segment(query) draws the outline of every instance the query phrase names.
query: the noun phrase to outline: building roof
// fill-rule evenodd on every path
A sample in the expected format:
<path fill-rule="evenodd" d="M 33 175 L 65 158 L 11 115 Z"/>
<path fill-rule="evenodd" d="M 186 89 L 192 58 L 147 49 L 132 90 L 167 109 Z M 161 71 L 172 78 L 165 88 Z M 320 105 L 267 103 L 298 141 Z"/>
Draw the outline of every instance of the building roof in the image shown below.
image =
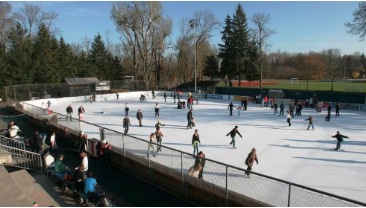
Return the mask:
<path fill-rule="evenodd" d="M 67 84 L 72 86 L 81 85 L 88 85 L 93 84 L 99 81 L 98 80 L 96 77 L 89 77 L 81 78 L 75 77 L 77 78 L 65 78 L 65 80 Z"/>

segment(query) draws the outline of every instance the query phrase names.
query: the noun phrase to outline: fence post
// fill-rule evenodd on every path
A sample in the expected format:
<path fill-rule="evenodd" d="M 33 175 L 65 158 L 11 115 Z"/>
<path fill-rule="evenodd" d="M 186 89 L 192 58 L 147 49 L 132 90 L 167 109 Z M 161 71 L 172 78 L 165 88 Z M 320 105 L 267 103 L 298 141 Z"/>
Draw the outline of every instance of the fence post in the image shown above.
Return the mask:
<path fill-rule="evenodd" d="M 181 175 L 182 185 L 184 183 L 184 179 L 183 168 L 183 154 L 181 151 Z"/>
<path fill-rule="evenodd" d="M 226 206 L 228 206 L 228 197 L 229 199 L 228 194 L 228 166 L 226 166 L 226 175 L 225 180 L 226 178 L 225 183 L 226 198 Z"/>
<path fill-rule="evenodd" d="M 289 184 L 289 188 L 288 201 L 288 207 L 290 207 L 290 203 L 291 193 L 291 184 Z"/>

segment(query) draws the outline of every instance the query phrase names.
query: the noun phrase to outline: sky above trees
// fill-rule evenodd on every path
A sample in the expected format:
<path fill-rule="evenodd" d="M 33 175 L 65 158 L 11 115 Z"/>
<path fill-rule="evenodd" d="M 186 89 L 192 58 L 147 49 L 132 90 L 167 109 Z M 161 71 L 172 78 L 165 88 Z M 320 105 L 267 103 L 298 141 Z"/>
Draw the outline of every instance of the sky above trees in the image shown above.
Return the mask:
<path fill-rule="evenodd" d="M 270 15 L 271 21 L 270 27 L 277 32 L 270 38 L 269 42 L 271 46 L 265 50 L 268 52 L 281 51 L 306 53 L 310 51 L 320 52 L 325 49 L 336 48 L 340 49 L 342 54 L 352 54 L 355 52 L 366 53 L 365 42 L 359 42 L 358 36 L 347 34 L 347 28 L 343 25 L 353 18 L 352 14 L 358 7 L 358 2 L 352 1 L 336 2 L 332 1 L 324 2 L 288 2 L 264 1 L 256 2 L 241 2 L 243 8 L 249 20 L 255 13 L 259 12 Z M 102 36 L 105 42 L 120 43 L 119 35 L 113 22 L 110 18 L 112 5 L 112 2 L 104 1 L 80 1 L 76 2 L 62 1 L 46 1 L 42 2 L 27 2 L 29 3 L 41 6 L 42 10 L 47 11 L 54 11 L 59 14 L 58 18 L 55 22 L 55 26 L 59 28 L 61 34 L 67 43 L 80 43 L 86 38 L 92 40 L 99 32 Z M 180 34 L 179 29 L 179 23 L 182 18 L 192 18 L 195 12 L 208 10 L 213 12 L 216 18 L 222 24 L 220 29 L 213 32 L 210 41 L 213 44 L 221 43 L 221 37 L 220 32 L 222 29 L 226 15 L 233 15 L 238 2 L 218 1 L 213 2 L 187 1 L 162 1 L 164 15 L 173 19 L 173 33 L 171 36 L 171 42 L 175 43 Z M 15 2 L 9 1 L 12 6 L 12 11 L 16 11 L 23 7 L 23 2 Z M 255 27 L 249 21 L 249 27 Z"/>

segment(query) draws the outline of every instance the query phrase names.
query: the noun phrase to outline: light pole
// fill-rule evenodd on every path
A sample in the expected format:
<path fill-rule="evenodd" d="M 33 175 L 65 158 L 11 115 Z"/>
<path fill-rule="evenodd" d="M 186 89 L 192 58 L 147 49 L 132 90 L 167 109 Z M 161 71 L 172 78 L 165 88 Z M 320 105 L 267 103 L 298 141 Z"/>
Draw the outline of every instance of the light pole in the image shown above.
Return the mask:
<path fill-rule="evenodd" d="M 195 42 L 194 47 L 195 47 L 194 64 L 194 80 L 195 86 L 194 90 L 196 94 L 197 92 L 197 66 L 196 64 L 197 60 L 196 62 L 197 56 L 197 46 L 195 30 L 197 22 L 197 19 L 193 19 L 189 21 L 191 27 L 193 27 L 194 33 L 194 44 Z"/>

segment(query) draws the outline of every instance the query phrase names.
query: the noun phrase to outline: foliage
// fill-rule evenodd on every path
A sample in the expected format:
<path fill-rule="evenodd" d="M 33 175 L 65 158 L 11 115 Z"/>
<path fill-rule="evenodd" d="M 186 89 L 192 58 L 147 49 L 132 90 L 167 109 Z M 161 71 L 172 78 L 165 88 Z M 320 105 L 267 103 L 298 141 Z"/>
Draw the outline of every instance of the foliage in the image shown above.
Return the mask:
<path fill-rule="evenodd" d="M 348 28 L 348 31 L 347 32 L 353 35 L 359 35 L 360 41 L 363 41 L 366 35 L 366 2 L 362 1 L 360 3 L 359 1 L 359 6 L 353 13 L 353 18 L 352 22 L 348 22 L 344 25 Z"/>
<path fill-rule="evenodd" d="M 205 62 L 203 74 L 211 78 L 211 82 L 214 78 L 218 77 L 219 71 L 219 65 L 218 60 L 215 55 L 209 55 L 211 56 L 207 56 Z"/>

